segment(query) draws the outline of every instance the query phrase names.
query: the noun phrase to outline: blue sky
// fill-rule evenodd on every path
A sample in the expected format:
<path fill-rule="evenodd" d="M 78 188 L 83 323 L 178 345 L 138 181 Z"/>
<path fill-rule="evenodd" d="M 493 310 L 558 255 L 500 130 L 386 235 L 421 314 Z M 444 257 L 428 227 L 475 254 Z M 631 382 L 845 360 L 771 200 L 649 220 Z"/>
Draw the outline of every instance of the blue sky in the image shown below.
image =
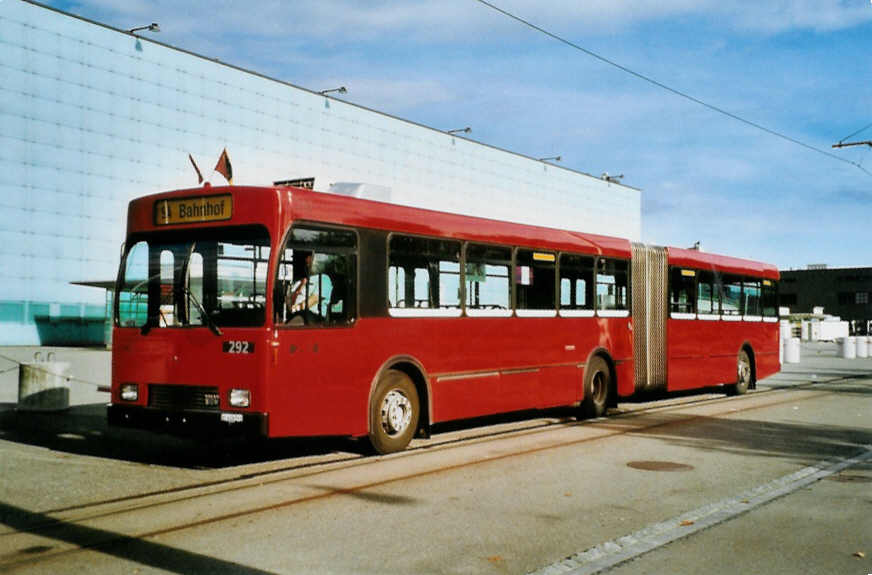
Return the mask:
<path fill-rule="evenodd" d="M 872 176 L 853 166 L 774 137 L 657 88 L 523 26 L 476 1 L 354 0 L 209 0 L 80 0 L 48 2 L 51 6 L 122 29 L 159 21 L 157 40 L 315 90 L 345 85 L 350 90 L 343 99 L 443 130 L 472 126 L 471 139 L 535 157 L 561 156 L 566 167 L 593 174 L 623 174 L 625 183 L 643 189 L 643 238 L 646 242 L 687 247 L 700 240 L 704 250 L 773 262 L 784 270 L 823 262 L 833 267 L 872 266 Z M 769 0 L 765 3 L 698 0 L 593 0 L 585 2 L 494 0 L 495 4 L 588 49 L 704 101 L 872 170 L 872 147 L 831 150 L 830 145 L 872 122 L 872 3 L 868 0 Z M 872 127 L 850 140 L 872 140 Z"/>

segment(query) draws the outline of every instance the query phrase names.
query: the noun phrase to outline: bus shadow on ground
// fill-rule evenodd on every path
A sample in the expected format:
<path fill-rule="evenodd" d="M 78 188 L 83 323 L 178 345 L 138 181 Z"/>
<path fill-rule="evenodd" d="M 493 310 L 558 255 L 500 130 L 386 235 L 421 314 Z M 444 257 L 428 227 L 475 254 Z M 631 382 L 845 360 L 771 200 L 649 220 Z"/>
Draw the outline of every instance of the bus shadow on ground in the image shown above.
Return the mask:
<path fill-rule="evenodd" d="M 789 393 L 784 402 L 789 411 L 774 422 L 743 417 L 741 407 L 737 405 L 736 413 L 727 417 L 719 416 L 697 416 L 689 425 L 686 416 L 676 413 L 660 413 L 656 415 L 659 423 L 637 431 L 631 419 L 616 418 L 604 421 L 602 425 L 617 431 L 625 429 L 641 437 L 656 439 L 675 446 L 713 453 L 743 457 L 789 459 L 805 464 L 836 457 L 848 457 L 856 455 L 859 451 L 872 449 L 872 430 L 868 426 L 868 406 L 859 403 L 853 408 L 846 409 L 838 425 L 813 423 L 804 421 L 791 421 L 790 413 L 807 414 L 809 409 L 815 409 L 814 404 L 801 401 L 792 404 Z M 861 401 L 867 401 L 872 392 L 872 387 L 866 375 L 866 385 L 850 385 L 841 379 L 836 385 L 824 384 L 814 389 L 847 396 L 862 395 Z"/>
<path fill-rule="evenodd" d="M 143 430 L 109 427 L 106 420 L 106 405 L 101 403 L 75 406 L 61 412 L 49 413 L 15 411 L 15 404 L 0 404 L 0 439 L 73 454 L 192 469 L 224 468 L 247 464 L 334 454 L 340 457 L 356 458 L 373 453 L 367 441 L 344 437 L 296 438 L 257 440 L 238 438 L 196 439 Z M 764 451 L 774 448 L 773 456 L 796 450 L 796 456 L 819 454 L 821 445 L 872 444 L 872 434 L 864 430 L 825 427 L 820 430 L 803 425 L 794 427 L 763 422 L 713 419 L 706 422 L 707 433 L 702 437 L 681 437 L 681 416 L 675 415 L 675 426 L 667 422 L 643 433 L 657 434 L 704 448 L 728 451 Z M 429 448 L 481 438 L 576 421 L 577 409 L 568 407 L 543 410 L 528 410 L 441 423 L 433 426 L 433 440 L 413 444 L 412 449 Z M 822 371 L 819 375 L 836 381 L 821 381 L 819 387 L 829 392 L 865 396 L 872 395 L 872 385 L 857 385 L 870 379 L 869 371 Z M 723 394 L 723 387 L 717 386 L 679 392 L 650 394 L 624 399 L 622 403 L 640 403 L 680 398 L 707 400 L 710 396 Z M 771 378 L 760 383 L 768 389 L 791 388 L 810 379 L 780 381 Z M 616 428 L 631 427 L 633 423 L 617 418 L 601 420 L 598 424 Z M 766 445 L 753 444 L 760 435 L 768 438 Z M 463 432 L 463 437 L 452 436 L 452 432 Z M 675 428 L 674 437 L 665 431 Z M 811 437 L 798 437 L 811 432 Z"/>
<path fill-rule="evenodd" d="M 872 372 L 868 367 L 852 368 L 826 368 L 818 369 L 810 368 L 785 371 L 763 381 L 761 387 L 772 390 L 793 388 L 799 385 L 804 386 L 813 385 L 817 388 L 828 391 L 864 395 L 872 394 L 872 386 L 860 384 L 872 382 Z"/>
<path fill-rule="evenodd" d="M 224 468 L 248 464 L 332 454 L 354 458 L 373 455 L 373 450 L 365 438 L 329 437 L 261 439 L 253 438 L 200 438 L 179 436 L 155 431 L 112 427 L 107 424 L 106 403 L 73 406 L 66 410 L 54 412 L 34 412 L 16 411 L 16 404 L 0 404 L 0 440 L 41 447 L 60 452 L 140 463 L 195 469 Z M 420 447 L 432 447 L 461 442 L 478 437 L 489 437 L 519 430 L 518 425 L 532 429 L 548 426 L 554 423 L 575 421 L 576 409 L 569 407 L 541 410 L 527 410 L 440 423 L 433 426 L 433 439 Z M 452 437 L 451 432 L 466 431 L 462 438 Z M 511 429 L 498 428 L 502 423 L 511 425 Z"/>
<path fill-rule="evenodd" d="M 855 367 L 845 366 L 841 367 L 804 367 L 801 369 L 784 369 L 778 374 L 770 379 L 778 379 L 782 377 L 799 377 L 810 378 L 814 376 L 840 377 L 851 378 L 862 378 L 860 377 L 872 378 L 872 366 L 859 366 Z"/>
<path fill-rule="evenodd" d="M 72 454 L 107 458 L 133 462 L 185 468 L 218 468 L 293 458 L 341 453 L 357 458 L 368 453 L 366 443 L 348 438 L 294 438 L 263 440 L 239 438 L 203 438 L 183 437 L 144 430 L 110 427 L 107 423 L 105 403 L 74 406 L 59 412 L 32 412 L 16 411 L 15 404 L 0 404 L 0 439 Z"/>
<path fill-rule="evenodd" d="M 51 525 L 52 529 L 40 533 L 46 540 L 47 544 L 25 548 L 12 555 L 6 555 L 3 560 L 10 561 L 12 569 L 16 567 L 26 568 L 40 560 L 42 554 L 53 551 L 57 545 L 55 541 L 82 548 L 90 548 L 103 554 L 169 573 L 192 573 L 266 575 L 270 572 L 239 563 L 185 550 L 147 539 L 127 536 L 120 533 L 95 528 L 73 522 L 59 521 L 47 515 L 0 502 L 0 523 L 16 531 L 26 532 L 32 530 L 34 525 Z M 139 567 L 132 572 L 140 572 Z"/>
<path fill-rule="evenodd" d="M 872 431 L 858 427 L 825 425 L 806 423 L 773 422 L 760 420 L 707 417 L 696 418 L 691 426 L 679 421 L 676 415 L 675 425 L 667 421 L 660 425 L 640 432 L 639 436 L 658 439 L 675 446 L 707 452 L 744 457 L 790 459 L 805 465 L 835 457 L 851 457 L 872 445 Z"/>
<path fill-rule="evenodd" d="M 572 406 L 563 406 L 543 409 L 535 409 L 496 414 L 472 418 L 442 422 L 433 425 L 434 438 L 438 438 L 438 434 L 443 433 L 461 431 L 472 431 L 478 428 L 482 428 L 482 435 L 490 434 L 489 427 L 504 424 L 520 423 L 526 421 L 530 422 L 530 428 L 541 427 L 557 423 L 566 423 L 574 421 L 580 421 L 580 408 Z M 708 387 L 669 392 L 663 391 L 643 392 L 629 397 L 621 398 L 620 403 L 641 405 L 648 404 L 656 408 L 656 401 L 686 398 L 697 398 L 702 401 L 712 399 L 711 395 L 723 397 L 725 393 L 725 388 L 722 384 Z M 619 409 L 610 408 L 609 415 L 615 415 L 623 412 Z M 497 435 L 504 431 L 496 431 Z M 514 427 L 511 431 L 518 431 Z"/>

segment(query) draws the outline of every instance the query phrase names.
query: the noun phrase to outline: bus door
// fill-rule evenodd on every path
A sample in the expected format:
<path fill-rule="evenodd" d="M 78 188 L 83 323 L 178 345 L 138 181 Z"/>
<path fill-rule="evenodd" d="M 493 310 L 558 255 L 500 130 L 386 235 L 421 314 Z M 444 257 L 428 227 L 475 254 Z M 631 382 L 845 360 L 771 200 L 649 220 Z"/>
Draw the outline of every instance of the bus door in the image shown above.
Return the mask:
<path fill-rule="evenodd" d="M 278 336 L 275 353 L 275 375 L 270 392 L 272 403 L 284 416 L 274 418 L 270 425 L 280 434 L 295 434 L 295 429 L 305 430 L 308 435 L 346 433 L 349 421 L 366 416 L 354 394 L 365 397 L 369 390 L 360 384 L 366 365 L 357 358 L 360 354 L 355 337 L 357 270 L 357 239 L 354 231 L 302 226 L 295 226 L 280 254 L 274 290 L 274 317 Z"/>
<path fill-rule="evenodd" d="M 669 290 L 669 318 L 668 322 L 669 338 L 668 350 L 669 364 L 669 390 L 696 388 L 713 383 L 709 372 L 707 350 L 718 324 L 717 297 L 712 298 L 714 287 L 711 273 L 692 269 L 674 267 L 670 269 Z"/>
<path fill-rule="evenodd" d="M 520 340 L 525 342 L 523 353 L 524 368 L 506 373 L 506 381 L 519 381 L 517 385 L 529 390 L 535 390 L 534 394 L 528 394 L 527 401 L 535 402 L 535 406 L 540 408 L 569 404 L 577 400 L 581 382 L 577 359 L 574 349 L 576 345 L 575 334 L 557 328 L 557 295 L 559 285 L 557 271 L 557 254 L 547 251 L 518 248 L 515 254 L 514 278 L 516 315 L 520 318 L 516 324 L 521 331 Z"/>

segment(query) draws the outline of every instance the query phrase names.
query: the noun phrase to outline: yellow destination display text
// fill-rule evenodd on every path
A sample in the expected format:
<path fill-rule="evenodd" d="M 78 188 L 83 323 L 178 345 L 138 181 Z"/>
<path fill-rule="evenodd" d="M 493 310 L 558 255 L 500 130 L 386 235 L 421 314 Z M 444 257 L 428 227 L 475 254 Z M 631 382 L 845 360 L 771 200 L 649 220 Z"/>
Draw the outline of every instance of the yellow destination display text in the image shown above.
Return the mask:
<path fill-rule="evenodd" d="M 181 224 L 223 220 L 231 219 L 232 215 L 232 195 L 226 195 L 206 196 L 160 200 L 155 203 L 155 225 Z"/>

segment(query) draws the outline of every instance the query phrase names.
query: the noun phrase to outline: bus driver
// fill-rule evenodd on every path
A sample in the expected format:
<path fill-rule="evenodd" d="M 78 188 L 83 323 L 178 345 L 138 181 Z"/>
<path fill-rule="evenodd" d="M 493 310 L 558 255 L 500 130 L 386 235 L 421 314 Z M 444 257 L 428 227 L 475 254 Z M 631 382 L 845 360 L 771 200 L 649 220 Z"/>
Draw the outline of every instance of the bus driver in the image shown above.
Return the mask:
<path fill-rule="evenodd" d="M 297 250 L 293 262 L 293 281 L 288 286 L 285 299 L 286 313 L 289 322 L 300 317 L 306 324 L 311 319 L 315 319 L 316 314 L 309 310 L 315 309 L 317 313 L 320 296 L 320 283 L 317 277 L 311 276 L 313 259 L 313 252 L 305 250 Z"/>

